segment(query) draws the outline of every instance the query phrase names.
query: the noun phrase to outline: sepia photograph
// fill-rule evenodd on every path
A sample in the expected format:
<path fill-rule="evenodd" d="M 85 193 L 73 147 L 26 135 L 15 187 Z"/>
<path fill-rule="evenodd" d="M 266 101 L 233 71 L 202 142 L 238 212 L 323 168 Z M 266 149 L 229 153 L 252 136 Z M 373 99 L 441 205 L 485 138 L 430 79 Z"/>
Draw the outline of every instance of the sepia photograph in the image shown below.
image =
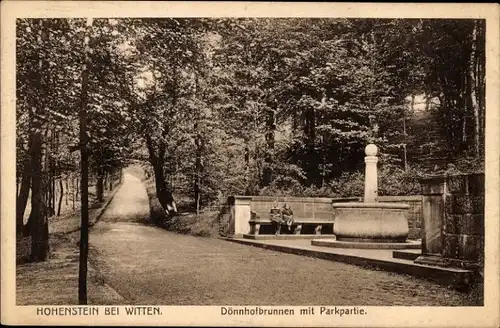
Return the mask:
<path fill-rule="evenodd" d="M 335 17 L 177 16 L 99 15 L 16 17 L 11 54 L 15 52 L 13 108 L 15 131 L 11 163 L 14 185 L 1 188 L 13 196 L 11 215 L 1 218 L 15 224 L 15 256 L 12 307 L 30 307 L 38 322 L 57 317 L 58 322 L 77 316 L 88 323 L 104 316 L 150 316 L 166 326 L 176 306 L 212 307 L 222 323 L 255 325 L 250 321 L 237 321 L 239 317 L 266 317 L 269 325 L 279 325 L 279 317 L 291 316 L 311 326 L 316 316 L 354 320 L 335 324 L 350 324 L 375 312 L 373 307 L 481 309 L 485 307 L 485 281 L 498 278 L 498 262 L 485 280 L 485 246 L 499 240 L 486 238 L 488 221 L 498 221 L 498 213 L 485 212 L 489 165 L 498 165 L 498 154 L 488 157 L 489 114 L 499 108 L 487 107 L 487 18 L 437 18 Z M 490 323 L 498 318 L 498 312 L 491 312 Z M 2 274 L 6 257 L 2 253 Z M 2 241 L 7 232 L 2 225 Z"/>

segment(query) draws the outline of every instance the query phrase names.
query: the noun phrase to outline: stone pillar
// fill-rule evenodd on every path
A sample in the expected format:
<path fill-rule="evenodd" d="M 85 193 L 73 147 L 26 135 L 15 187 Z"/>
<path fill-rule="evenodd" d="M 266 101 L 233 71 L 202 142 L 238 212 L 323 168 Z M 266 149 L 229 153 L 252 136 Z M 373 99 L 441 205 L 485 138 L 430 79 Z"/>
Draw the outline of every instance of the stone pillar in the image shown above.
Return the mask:
<path fill-rule="evenodd" d="M 242 237 L 244 233 L 247 234 L 250 232 L 250 226 L 249 222 L 251 218 L 251 204 L 252 196 L 233 196 L 228 198 L 228 203 L 230 207 L 229 236 L 232 237 Z"/>
<path fill-rule="evenodd" d="M 378 182 L 377 165 L 378 159 L 377 155 L 378 149 L 375 144 L 368 144 L 365 148 L 365 155 L 366 153 L 365 162 L 365 183 L 364 202 L 368 203 L 375 202 L 377 198 L 378 194 Z"/>
<path fill-rule="evenodd" d="M 484 252 L 484 174 L 446 175 L 421 179 L 423 199 L 423 220 L 422 255 L 415 260 L 416 263 L 458 267 L 465 268 L 481 268 L 483 264 Z"/>
<path fill-rule="evenodd" d="M 422 198 L 422 255 L 415 260 L 415 263 L 426 264 L 443 265 L 442 250 L 442 229 L 445 213 L 445 202 L 447 189 L 445 176 L 433 176 L 420 179 Z"/>

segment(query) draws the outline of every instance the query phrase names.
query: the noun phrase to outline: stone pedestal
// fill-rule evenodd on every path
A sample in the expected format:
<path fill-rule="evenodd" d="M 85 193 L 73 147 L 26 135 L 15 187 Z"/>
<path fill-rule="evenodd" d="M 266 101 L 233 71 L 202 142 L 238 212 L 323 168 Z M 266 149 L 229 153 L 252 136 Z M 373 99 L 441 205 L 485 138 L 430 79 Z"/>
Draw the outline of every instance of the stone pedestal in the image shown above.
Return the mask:
<path fill-rule="evenodd" d="M 228 204 L 230 208 L 229 228 L 228 237 L 241 237 L 245 234 L 248 234 L 250 231 L 250 227 L 249 222 L 251 218 L 251 206 L 250 208 L 252 197 L 250 196 L 233 196 L 228 198 Z"/>
<path fill-rule="evenodd" d="M 378 194 L 378 181 L 377 166 L 378 160 L 377 156 L 378 148 L 374 144 L 370 144 L 365 147 L 365 155 L 366 153 L 365 162 L 365 179 L 364 198 L 364 202 L 371 203 L 376 201 Z"/>

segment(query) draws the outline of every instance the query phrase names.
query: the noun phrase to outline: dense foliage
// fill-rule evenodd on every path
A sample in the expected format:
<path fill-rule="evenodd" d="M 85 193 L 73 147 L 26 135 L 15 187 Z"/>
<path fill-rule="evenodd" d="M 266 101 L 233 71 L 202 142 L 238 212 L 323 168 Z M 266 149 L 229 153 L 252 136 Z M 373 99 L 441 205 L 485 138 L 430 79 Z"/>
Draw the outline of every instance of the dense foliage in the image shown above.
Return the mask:
<path fill-rule="evenodd" d="M 56 180 L 77 172 L 79 165 L 78 113 L 83 104 L 87 107 L 91 172 L 97 183 L 97 198 L 101 197 L 105 176 L 114 174 L 131 159 L 144 161 L 155 179 L 158 198 L 165 209 L 174 197 L 188 197 L 198 209 L 223 196 L 234 194 L 266 194 L 358 196 L 362 194 L 364 147 L 369 142 L 376 142 L 380 151 L 380 194 L 418 194 L 418 175 L 439 171 L 454 163 L 456 170 L 481 170 L 484 162 L 485 78 L 485 22 L 478 20 L 317 19 L 302 18 L 284 19 L 96 19 L 88 31 L 82 19 L 18 20 L 17 27 L 17 115 L 18 228 L 22 219 L 31 188 L 32 211 L 39 217 L 55 215 L 56 201 L 48 196 Z M 89 38 L 88 89 L 82 92 L 82 67 L 85 58 L 84 41 L 86 33 Z"/>

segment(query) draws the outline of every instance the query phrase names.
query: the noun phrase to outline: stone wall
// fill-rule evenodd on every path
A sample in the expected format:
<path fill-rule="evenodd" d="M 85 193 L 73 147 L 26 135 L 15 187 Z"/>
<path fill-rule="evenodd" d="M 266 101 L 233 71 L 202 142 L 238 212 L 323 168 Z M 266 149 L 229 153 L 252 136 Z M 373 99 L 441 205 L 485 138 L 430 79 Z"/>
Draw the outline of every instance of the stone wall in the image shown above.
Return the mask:
<path fill-rule="evenodd" d="M 257 217 L 268 218 L 270 210 L 274 202 L 278 202 L 278 205 L 281 209 L 285 203 L 291 207 L 295 218 L 299 218 L 311 220 L 334 220 L 334 214 L 331 206 L 332 198 L 299 197 L 280 197 L 258 196 L 253 196 L 250 205 L 252 212 L 256 213 Z"/>
<path fill-rule="evenodd" d="M 446 262 L 454 266 L 461 267 L 482 266 L 484 258 L 484 174 L 475 174 L 471 175 L 463 175 L 447 176 L 446 181 L 447 189 L 445 195 L 445 212 L 443 226 L 443 241 L 442 255 Z"/>
<path fill-rule="evenodd" d="M 416 263 L 458 267 L 462 268 L 479 269 L 483 267 L 484 261 L 484 194 L 485 182 L 483 173 L 464 175 L 441 175 L 421 178 L 420 182 L 422 186 L 423 200 L 423 216 L 424 228 L 422 244 L 422 255 L 415 260 Z"/>

